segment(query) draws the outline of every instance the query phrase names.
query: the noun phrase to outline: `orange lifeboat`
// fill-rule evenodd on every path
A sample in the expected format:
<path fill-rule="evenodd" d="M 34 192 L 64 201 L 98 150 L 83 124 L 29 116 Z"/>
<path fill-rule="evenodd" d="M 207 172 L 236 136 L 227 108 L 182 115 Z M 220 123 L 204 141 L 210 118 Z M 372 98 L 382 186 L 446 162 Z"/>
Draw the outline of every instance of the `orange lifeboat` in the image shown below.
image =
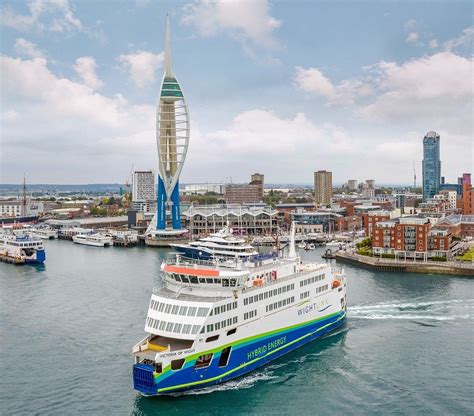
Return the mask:
<path fill-rule="evenodd" d="M 259 279 L 254 279 L 253 282 L 253 286 L 262 286 L 263 284 L 263 279 L 257 278 Z"/>
<path fill-rule="evenodd" d="M 333 281 L 332 284 L 332 289 L 339 288 L 337 287 L 341 286 L 341 283 L 339 279 L 338 281 L 337 279 Z"/>

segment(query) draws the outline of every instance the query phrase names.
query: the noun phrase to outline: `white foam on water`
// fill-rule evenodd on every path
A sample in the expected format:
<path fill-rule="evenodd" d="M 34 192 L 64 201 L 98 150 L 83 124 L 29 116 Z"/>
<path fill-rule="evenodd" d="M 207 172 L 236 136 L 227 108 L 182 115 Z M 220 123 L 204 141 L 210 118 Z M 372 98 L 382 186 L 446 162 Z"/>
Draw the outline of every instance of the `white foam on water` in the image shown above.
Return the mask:
<path fill-rule="evenodd" d="M 405 302 L 395 303 L 394 301 L 367 305 L 353 306 L 348 308 L 348 317 L 358 319 L 371 319 L 375 320 L 386 319 L 419 320 L 452 321 L 460 319 L 472 319 L 472 308 L 474 299 L 463 300 L 457 299 L 456 300 L 436 301 L 410 302 Z M 457 310 L 450 310 L 453 306 Z"/>
<path fill-rule="evenodd" d="M 250 388 L 254 386 L 257 382 L 271 380 L 277 378 L 267 371 L 262 371 L 264 372 L 253 373 L 247 376 L 242 377 L 235 380 L 231 380 L 223 383 L 207 387 L 201 389 L 191 390 L 183 392 L 174 393 L 170 393 L 171 396 L 192 395 L 198 395 L 207 394 L 219 391 L 237 390 Z"/>
<path fill-rule="evenodd" d="M 446 305 L 455 304 L 462 303 L 460 304 L 469 303 L 473 303 L 474 299 L 468 299 L 466 300 L 454 300 L 438 301 L 402 303 L 381 303 L 370 305 L 350 306 L 350 311 L 361 311 L 365 310 L 398 308 L 411 308 L 427 307 L 439 305 Z"/>
<path fill-rule="evenodd" d="M 380 320 L 388 319 L 411 320 L 424 320 L 447 321 L 453 321 L 459 319 L 472 319 L 471 315 L 459 315 L 447 316 L 425 315 L 419 315 L 401 314 L 397 315 L 389 314 L 366 314 L 368 315 L 356 316 L 348 316 L 355 319 Z"/>

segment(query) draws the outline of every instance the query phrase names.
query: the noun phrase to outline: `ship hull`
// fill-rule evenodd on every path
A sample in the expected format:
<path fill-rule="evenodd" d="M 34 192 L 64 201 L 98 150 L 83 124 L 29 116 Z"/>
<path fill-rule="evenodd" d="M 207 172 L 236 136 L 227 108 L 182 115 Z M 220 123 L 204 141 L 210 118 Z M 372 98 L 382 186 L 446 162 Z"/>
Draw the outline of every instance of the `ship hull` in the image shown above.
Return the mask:
<path fill-rule="evenodd" d="M 146 396 L 154 396 L 202 388 L 232 380 L 250 372 L 312 341 L 319 339 L 341 327 L 345 323 L 346 314 L 344 310 L 320 318 L 289 327 L 237 341 L 231 344 L 232 348 L 227 366 L 219 367 L 220 352 L 225 346 L 218 347 L 219 351 L 209 350 L 214 353 L 213 359 L 208 367 L 201 369 L 194 369 L 194 356 L 186 357 L 186 362 L 182 370 L 174 371 L 169 369 L 162 374 L 153 376 L 153 367 L 142 364 L 134 364 L 134 388 Z M 194 355 L 206 354 L 205 350 Z"/>

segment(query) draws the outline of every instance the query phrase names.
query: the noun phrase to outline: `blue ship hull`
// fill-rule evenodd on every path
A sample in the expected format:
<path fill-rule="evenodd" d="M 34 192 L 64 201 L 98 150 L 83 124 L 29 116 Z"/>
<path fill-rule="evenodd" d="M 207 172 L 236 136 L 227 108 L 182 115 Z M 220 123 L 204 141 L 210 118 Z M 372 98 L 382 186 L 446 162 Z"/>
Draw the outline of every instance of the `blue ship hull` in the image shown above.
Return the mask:
<path fill-rule="evenodd" d="M 143 364 L 135 364 L 133 369 L 134 379 L 134 388 L 146 396 L 152 396 L 183 391 L 205 387 L 225 382 L 248 373 L 307 343 L 322 337 L 340 327 L 344 324 L 346 315 L 345 310 L 323 318 L 299 325 L 295 328 L 291 327 L 280 331 L 234 342 L 227 366 L 219 367 L 219 361 L 221 350 L 215 352 L 209 367 L 198 369 L 194 367 L 195 359 L 188 360 L 181 370 L 173 371 L 169 369 L 160 375 L 154 375 L 152 366 Z M 205 354 L 205 350 L 197 355 Z"/>

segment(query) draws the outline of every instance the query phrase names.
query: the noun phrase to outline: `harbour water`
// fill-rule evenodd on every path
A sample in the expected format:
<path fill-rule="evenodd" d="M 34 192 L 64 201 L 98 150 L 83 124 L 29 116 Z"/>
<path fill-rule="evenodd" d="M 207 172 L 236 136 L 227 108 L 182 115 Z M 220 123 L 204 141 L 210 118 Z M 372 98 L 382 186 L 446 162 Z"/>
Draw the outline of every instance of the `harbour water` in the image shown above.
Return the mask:
<path fill-rule="evenodd" d="M 16 266 L 0 263 L 0 329 L 2 340 L 0 364 L 0 407 L 2 414 L 70 415 L 83 414 L 105 415 L 244 414 L 278 415 L 388 414 L 392 415 L 423 414 L 456 415 L 473 414 L 474 378 L 474 280 L 450 276 L 383 273 L 345 266 L 349 278 L 348 287 L 349 318 L 344 330 L 321 341 L 308 344 L 247 376 L 222 385 L 198 391 L 156 398 L 141 397 L 132 388 L 132 345 L 144 336 L 143 327 L 151 289 L 159 285 L 159 266 L 167 250 L 136 248 L 98 248 L 51 240 L 46 242 L 47 261 L 44 266 Z M 322 249 L 301 253 L 303 258 L 321 261 Z"/>

